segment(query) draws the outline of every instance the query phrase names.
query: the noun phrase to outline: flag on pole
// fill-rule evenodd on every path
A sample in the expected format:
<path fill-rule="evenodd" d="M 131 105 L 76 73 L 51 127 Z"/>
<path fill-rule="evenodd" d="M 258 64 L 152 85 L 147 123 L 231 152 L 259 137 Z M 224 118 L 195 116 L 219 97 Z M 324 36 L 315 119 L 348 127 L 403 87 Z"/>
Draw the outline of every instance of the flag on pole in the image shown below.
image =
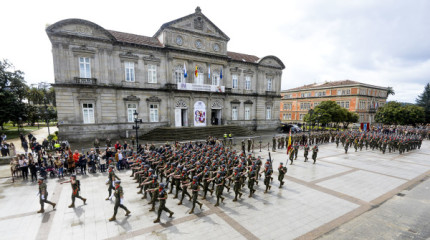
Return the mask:
<path fill-rule="evenodd" d="M 198 68 L 196 64 L 195 73 L 195 77 L 198 77 Z"/>
<path fill-rule="evenodd" d="M 187 72 L 185 62 L 184 63 L 184 67 L 183 68 L 184 74 L 184 78 L 187 78 Z"/>
<path fill-rule="evenodd" d="M 222 69 L 221 67 L 220 75 L 220 79 L 222 79 L 223 75 L 222 74 Z"/>
<path fill-rule="evenodd" d="M 289 153 L 292 148 L 291 140 L 292 142 L 291 137 L 291 129 L 290 129 L 288 142 L 287 149 L 287 154 L 289 154 Z"/>
<path fill-rule="evenodd" d="M 208 67 L 208 77 L 210 80 L 210 64 Z"/>

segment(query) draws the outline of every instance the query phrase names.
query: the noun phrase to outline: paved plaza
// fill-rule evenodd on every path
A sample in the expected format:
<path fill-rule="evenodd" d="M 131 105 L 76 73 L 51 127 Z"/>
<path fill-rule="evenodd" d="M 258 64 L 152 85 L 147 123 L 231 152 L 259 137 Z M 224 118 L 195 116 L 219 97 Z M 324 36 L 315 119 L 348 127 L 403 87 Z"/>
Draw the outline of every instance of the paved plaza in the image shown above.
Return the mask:
<path fill-rule="evenodd" d="M 132 212 L 131 216 L 125 218 L 123 210 L 119 209 L 116 222 L 108 222 L 113 212 L 113 202 L 104 200 L 108 194 L 105 182 L 108 176 L 99 173 L 82 177 L 78 176 L 81 181 L 81 196 L 88 198 L 87 205 L 82 205 L 82 201 L 77 199 L 75 209 L 67 208 L 71 201 L 71 184 L 60 184 L 57 179 L 51 179 L 47 182 L 49 195 L 48 199 L 58 203 L 55 211 L 48 205 L 44 214 L 36 214 L 39 209 L 38 190 L 36 183 L 17 181 L 13 184 L 10 178 L 0 179 L 0 207 L 0 231 L 3 239 L 188 239 L 314 239 L 365 213 L 406 189 L 412 187 L 430 174 L 430 142 L 425 140 L 421 149 L 401 155 L 397 153 L 388 153 L 384 155 L 378 151 L 363 150 L 355 153 L 353 149 L 345 155 L 343 148 L 330 144 L 320 146 L 317 163 L 303 162 L 303 151 L 299 151 L 299 159 L 292 165 L 287 164 L 288 170 L 283 188 L 278 189 L 277 170 L 280 161 L 286 163 L 286 149 L 271 153 L 274 163 L 274 178 L 271 191 L 264 195 L 263 181 L 259 182 L 255 196 L 248 199 L 248 191 L 245 186 L 243 198 L 236 202 L 231 202 L 235 194 L 224 192 L 226 199 L 219 207 L 214 207 L 216 200 L 214 195 L 205 200 L 201 211 L 198 207 L 195 214 L 188 214 L 191 204 L 186 197 L 182 206 L 177 206 L 178 200 L 169 195 L 166 206 L 176 213 L 171 220 L 164 212 L 160 224 L 154 224 L 156 213 L 148 211 L 150 207 L 147 200 L 141 200 L 134 182 L 129 176 L 131 171 L 122 171 L 116 174 L 121 178 L 125 194 L 125 204 Z M 255 153 L 267 159 L 267 149 L 260 152 Z M 329 235 L 324 235 L 325 239 L 340 239 Z M 392 239 L 388 238 L 375 236 L 375 239 Z M 348 238 L 347 234 L 343 234 L 341 238 Z"/>

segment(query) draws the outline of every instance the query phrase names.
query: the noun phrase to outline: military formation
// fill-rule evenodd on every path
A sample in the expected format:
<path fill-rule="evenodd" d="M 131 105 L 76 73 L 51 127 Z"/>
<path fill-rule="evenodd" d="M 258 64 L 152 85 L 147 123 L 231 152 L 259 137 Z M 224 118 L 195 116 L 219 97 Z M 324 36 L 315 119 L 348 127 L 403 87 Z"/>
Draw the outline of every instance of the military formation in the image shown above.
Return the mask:
<path fill-rule="evenodd" d="M 161 212 L 166 210 L 171 218 L 174 213 L 165 207 L 168 194 L 173 195 L 173 199 L 178 199 L 177 205 L 182 205 L 185 201 L 189 201 L 191 206 L 189 214 L 194 214 L 197 208 L 201 210 L 203 206 L 202 201 L 215 194 L 214 205 L 225 204 L 225 194 L 232 194 L 233 202 L 241 201 L 244 191 L 248 191 L 248 197 L 252 198 L 256 191 L 255 187 L 262 179 L 265 188 L 264 193 L 271 191 L 273 168 L 271 159 L 267 159 L 263 164 L 262 158 L 241 152 L 237 152 L 220 144 L 189 144 L 170 146 L 162 146 L 151 151 L 141 151 L 129 160 L 132 171 L 132 176 L 135 181 L 139 190 L 136 194 L 142 194 L 142 199 L 146 199 L 151 207 L 148 211 L 156 211 L 156 205 L 158 201 L 158 216 L 154 222 L 159 222 Z M 284 183 L 282 180 L 288 169 L 281 165 L 278 169 L 279 173 L 278 178 L 281 188 Z"/>
<path fill-rule="evenodd" d="M 345 131 L 336 133 L 335 139 L 336 147 L 339 147 L 340 142 L 345 151 L 345 154 L 347 154 L 349 149 L 353 147 L 355 152 L 359 150 L 362 151 L 364 147 L 366 150 L 378 150 L 384 154 L 388 151 L 388 153 L 395 152 L 402 154 L 416 149 L 420 149 L 423 139 L 423 135 L 419 132 L 400 133 L 392 132 L 370 132 L 348 131 Z"/>

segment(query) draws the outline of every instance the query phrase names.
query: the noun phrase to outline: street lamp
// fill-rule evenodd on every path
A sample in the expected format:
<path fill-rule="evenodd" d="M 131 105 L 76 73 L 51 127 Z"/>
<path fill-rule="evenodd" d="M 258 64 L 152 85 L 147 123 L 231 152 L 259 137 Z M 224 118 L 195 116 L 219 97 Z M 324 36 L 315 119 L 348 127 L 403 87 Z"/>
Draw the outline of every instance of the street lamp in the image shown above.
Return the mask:
<path fill-rule="evenodd" d="M 20 127 L 22 120 L 22 119 L 20 116 L 18 119 L 18 134 L 20 134 Z"/>
<path fill-rule="evenodd" d="M 138 124 L 141 124 L 142 123 L 142 119 L 138 119 L 138 114 L 136 110 L 135 111 L 133 115 L 134 115 L 134 120 L 135 126 L 133 126 L 133 129 L 137 130 L 136 131 L 136 151 L 138 151 L 139 144 L 138 139 L 139 139 L 138 136 L 138 129 L 140 128 Z"/>

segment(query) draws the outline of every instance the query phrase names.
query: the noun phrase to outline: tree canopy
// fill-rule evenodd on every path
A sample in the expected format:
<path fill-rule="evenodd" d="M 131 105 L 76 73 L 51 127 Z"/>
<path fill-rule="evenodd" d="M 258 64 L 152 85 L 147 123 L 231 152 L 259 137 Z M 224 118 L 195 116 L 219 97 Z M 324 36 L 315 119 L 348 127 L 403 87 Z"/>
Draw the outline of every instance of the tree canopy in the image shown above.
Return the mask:
<path fill-rule="evenodd" d="M 408 105 L 403 105 L 395 101 L 390 101 L 382 107 L 379 107 L 377 112 L 375 116 L 375 121 L 385 124 L 391 124 L 410 125 L 414 125 L 417 123 L 422 123 L 425 121 L 424 114 L 424 108 L 419 106 L 410 104 Z"/>
<path fill-rule="evenodd" d="M 336 102 L 332 101 L 322 101 L 319 105 L 315 107 L 312 114 L 309 113 L 304 116 L 304 121 L 314 123 L 317 121 L 320 123 L 325 124 L 330 123 L 334 123 L 338 126 L 342 122 L 346 128 L 350 123 L 356 123 L 359 118 L 358 114 L 351 112 L 345 108 L 340 107 Z"/>
<path fill-rule="evenodd" d="M 427 83 L 427 84 L 424 89 L 423 93 L 418 96 L 416 100 L 416 104 L 421 107 L 423 107 L 425 115 L 425 121 L 426 123 L 430 123 L 430 83 Z"/>

